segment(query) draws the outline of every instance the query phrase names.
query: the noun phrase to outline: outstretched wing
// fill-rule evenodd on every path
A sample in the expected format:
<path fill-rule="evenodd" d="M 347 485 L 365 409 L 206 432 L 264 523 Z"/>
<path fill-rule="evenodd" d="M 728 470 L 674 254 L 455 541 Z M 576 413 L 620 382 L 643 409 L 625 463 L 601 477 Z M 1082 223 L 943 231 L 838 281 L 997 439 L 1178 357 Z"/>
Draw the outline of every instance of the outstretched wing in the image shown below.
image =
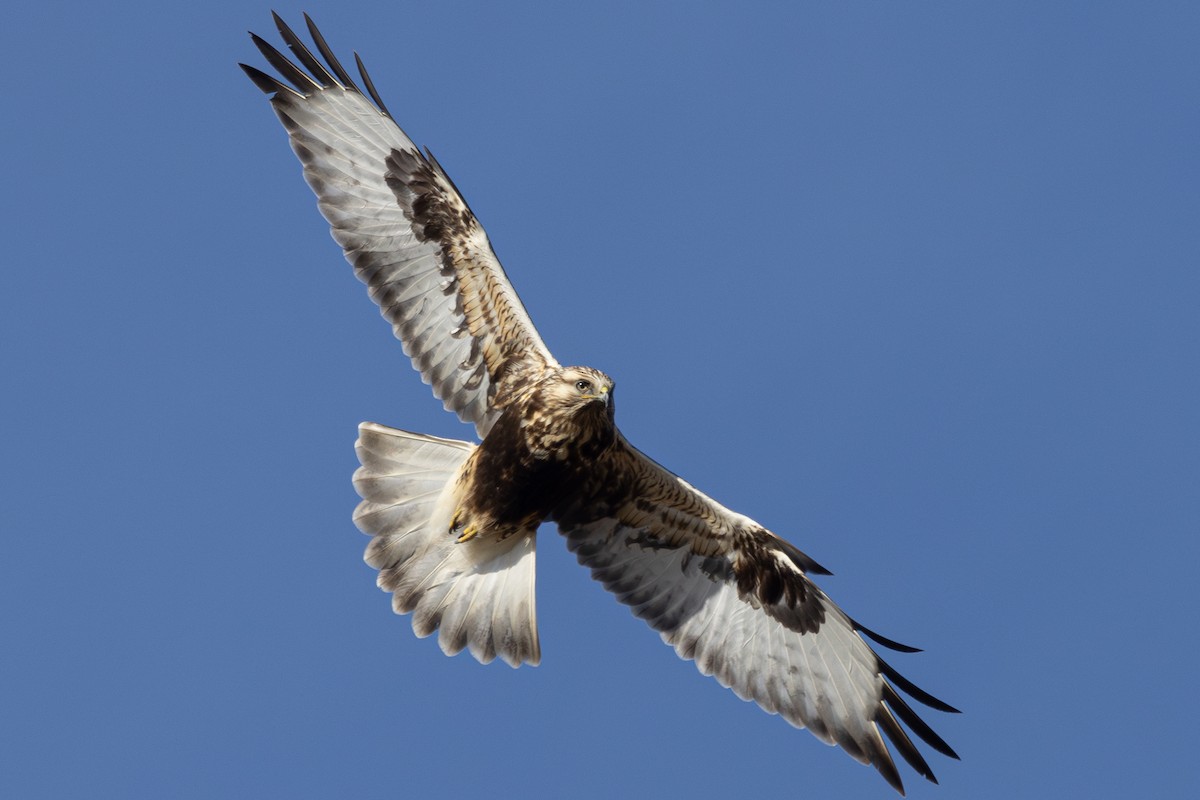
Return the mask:
<path fill-rule="evenodd" d="M 286 130 L 333 235 L 422 376 L 445 405 L 484 436 L 510 395 L 558 364 L 542 342 L 491 247 L 486 234 L 444 170 L 427 150 L 423 155 L 391 118 L 357 55 L 356 63 L 371 100 L 366 97 L 335 57 L 310 18 L 304 16 L 324 65 L 277 15 L 273 15 L 281 35 L 301 68 L 253 33 L 254 42 L 283 80 L 243 64 L 242 68 L 260 89 L 272 95 L 271 104 Z"/>
<path fill-rule="evenodd" d="M 603 585 L 655 629 L 685 659 L 694 659 L 699 669 L 744 698 L 831 743 L 841 745 L 855 760 L 873 765 L 894 788 L 903 793 L 902 781 L 884 742 L 883 734 L 918 773 L 936 783 L 933 772 L 898 721 L 939 752 L 957 758 L 956 754 L 907 704 L 896 688 L 943 712 L 956 710 L 911 684 L 881 659 L 858 634 L 865 634 L 884 646 L 910 652 L 914 650 L 876 635 L 851 619 L 810 580 L 808 574 L 829 574 L 808 556 L 748 518 L 722 506 L 621 440 L 601 467 L 596 486 L 596 491 L 582 493 L 586 500 L 565 507 L 555 516 L 571 550 Z"/>

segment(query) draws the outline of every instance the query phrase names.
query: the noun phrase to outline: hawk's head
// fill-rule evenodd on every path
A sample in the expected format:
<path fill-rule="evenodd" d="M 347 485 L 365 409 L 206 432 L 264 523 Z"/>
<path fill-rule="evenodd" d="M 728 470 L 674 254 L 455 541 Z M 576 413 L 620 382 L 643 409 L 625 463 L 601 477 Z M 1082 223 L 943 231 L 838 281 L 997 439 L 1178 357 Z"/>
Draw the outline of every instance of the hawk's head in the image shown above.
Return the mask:
<path fill-rule="evenodd" d="M 528 396 L 522 410 L 522 423 L 529 448 L 532 452 L 549 454 L 557 460 L 592 459 L 612 444 L 616 436 L 614 421 L 613 380 L 602 372 L 588 367 L 564 367 L 556 370 L 542 379 Z"/>
<path fill-rule="evenodd" d="M 613 420 L 614 410 L 613 393 L 614 381 L 604 373 L 589 367 L 573 366 L 559 369 L 545 385 L 546 398 L 549 404 L 570 415 L 603 416 L 609 420 Z"/>

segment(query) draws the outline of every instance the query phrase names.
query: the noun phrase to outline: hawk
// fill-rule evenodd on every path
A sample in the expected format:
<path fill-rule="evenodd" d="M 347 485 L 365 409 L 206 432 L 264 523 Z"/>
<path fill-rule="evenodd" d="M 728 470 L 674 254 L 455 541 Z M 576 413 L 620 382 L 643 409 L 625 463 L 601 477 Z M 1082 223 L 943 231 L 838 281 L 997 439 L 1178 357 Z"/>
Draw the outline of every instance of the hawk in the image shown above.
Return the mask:
<path fill-rule="evenodd" d="M 904 786 L 884 737 L 917 773 L 936 783 L 933 772 L 903 726 L 943 755 L 959 757 L 911 708 L 899 692 L 941 711 L 956 711 L 909 681 L 875 653 L 863 637 L 896 651 L 916 651 L 874 633 L 844 613 L 810 578 L 830 573 L 803 552 L 748 517 L 724 507 L 633 447 L 614 424 L 614 380 L 596 368 L 559 365 L 537 332 L 476 218 L 434 155 L 419 149 L 397 125 L 356 54 L 362 90 L 306 15 L 307 28 L 323 61 L 275 14 L 274 20 L 294 61 L 253 33 L 251 37 L 277 75 L 240 65 L 270 100 L 337 242 L 422 377 L 447 408 L 474 426 L 480 441 L 475 445 L 363 422 L 355 447 L 361 463 L 353 482 L 362 499 L 353 520 L 371 539 L 364 556 L 399 614 L 412 614 L 412 627 L 420 638 L 435 633 L 446 655 L 467 650 L 483 664 L 498 658 L 515 667 L 540 662 L 534 598 L 535 534 L 541 522 L 554 521 L 581 564 L 679 653 L 741 697 L 871 765 L 901 794 Z"/>

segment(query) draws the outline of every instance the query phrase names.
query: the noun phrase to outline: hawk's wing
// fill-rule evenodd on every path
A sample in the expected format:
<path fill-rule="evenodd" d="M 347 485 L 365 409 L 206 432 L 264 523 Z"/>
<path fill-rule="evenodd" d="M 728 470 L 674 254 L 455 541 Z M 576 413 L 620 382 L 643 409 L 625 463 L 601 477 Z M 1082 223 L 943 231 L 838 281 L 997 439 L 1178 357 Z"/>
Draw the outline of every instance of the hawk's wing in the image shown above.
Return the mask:
<path fill-rule="evenodd" d="M 240 65 L 260 89 L 273 95 L 271 104 L 283 124 L 334 236 L 424 379 L 442 401 L 484 436 L 498 414 L 495 404 L 557 364 L 541 340 L 492 249 L 487 236 L 448 176 L 428 151 L 423 155 L 391 118 L 357 56 L 358 68 L 371 99 L 367 98 L 332 53 L 312 21 L 306 16 L 309 32 L 325 61 L 323 65 L 276 14 L 278 29 L 302 69 L 256 35 L 253 40 L 285 82 L 246 65 Z"/>
<path fill-rule="evenodd" d="M 656 630 L 685 659 L 694 659 L 700 671 L 798 727 L 806 727 L 826 743 L 839 744 L 858 761 L 871 764 L 902 793 L 901 780 L 880 731 L 918 773 L 936 783 L 932 771 L 896 718 L 936 750 L 957 759 L 955 752 L 901 699 L 897 687 L 923 703 L 944 711 L 956 710 L 914 686 L 880 659 L 858 634 L 864 634 L 892 649 L 914 650 L 878 636 L 852 620 L 806 576 L 811 573 L 829 574 L 817 563 L 752 520 L 727 509 L 621 440 L 615 448 L 602 481 L 616 490 L 595 494 L 601 508 L 566 506 L 558 516 L 559 527 L 577 557 L 605 587 Z"/>

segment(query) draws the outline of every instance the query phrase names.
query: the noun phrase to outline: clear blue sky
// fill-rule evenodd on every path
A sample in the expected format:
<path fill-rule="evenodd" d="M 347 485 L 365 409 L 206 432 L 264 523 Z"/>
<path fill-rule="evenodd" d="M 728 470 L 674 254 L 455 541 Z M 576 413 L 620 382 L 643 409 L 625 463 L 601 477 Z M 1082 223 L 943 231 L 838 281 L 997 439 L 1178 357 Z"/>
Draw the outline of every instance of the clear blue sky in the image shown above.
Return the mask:
<path fill-rule="evenodd" d="M 928 652 L 891 659 L 912 679 L 966 712 L 927 715 L 964 761 L 931 757 L 941 788 L 905 773 L 911 797 L 950 798 L 1193 796 L 1200 503 L 1200 13 L 1194 3 L 976 3 L 614 4 L 306 2 L 338 54 L 362 53 L 385 100 L 414 139 L 433 148 L 481 218 L 543 337 L 562 361 L 593 364 L 618 379 L 618 423 L 638 446 L 716 498 L 784 535 L 837 573 L 821 585 L 863 623 Z M 464 439 L 471 435 L 422 386 L 330 238 L 269 105 L 234 63 L 262 63 L 245 30 L 275 38 L 267 2 L 117 3 L 23 3 L 7 10 L 0 35 L 7 64 L 3 113 L 2 482 L 0 509 L 0 794 L 7 797 L 432 796 L 615 797 L 892 797 L 880 777 L 701 677 L 587 577 L 549 527 L 541 534 L 538 593 L 544 664 L 519 671 L 446 657 L 389 611 L 351 521 L 354 426 L 362 419 Z"/>

